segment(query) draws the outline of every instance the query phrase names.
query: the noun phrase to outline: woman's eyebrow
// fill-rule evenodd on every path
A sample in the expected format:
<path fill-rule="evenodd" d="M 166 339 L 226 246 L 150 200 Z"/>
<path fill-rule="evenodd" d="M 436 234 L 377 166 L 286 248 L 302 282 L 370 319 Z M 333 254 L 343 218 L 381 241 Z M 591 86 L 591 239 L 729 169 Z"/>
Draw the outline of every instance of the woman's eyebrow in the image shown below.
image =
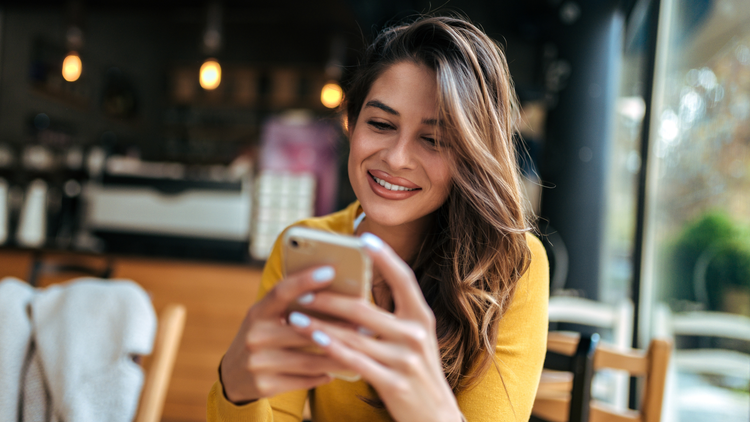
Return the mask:
<path fill-rule="evenodd" d="M 394 109 L 386 105 L 378 100 L 371 100 L 366 103 L 365 107 L 373 107 L 378 108 L 386 112 L 395 116 L 400 116 L 400 113 L 398 112 Z"/>
<path fill-rule="evenodd" d="M 374 107 L 382 110 L 392 115 L 396 116 L 400 116 L 399 112 L 378 100 L 369 100 L 365 105 L 365 107 Z M 422 122 L 424 124 L 436 126 L 439 122 L 435 119 L 423 119 Z"/>

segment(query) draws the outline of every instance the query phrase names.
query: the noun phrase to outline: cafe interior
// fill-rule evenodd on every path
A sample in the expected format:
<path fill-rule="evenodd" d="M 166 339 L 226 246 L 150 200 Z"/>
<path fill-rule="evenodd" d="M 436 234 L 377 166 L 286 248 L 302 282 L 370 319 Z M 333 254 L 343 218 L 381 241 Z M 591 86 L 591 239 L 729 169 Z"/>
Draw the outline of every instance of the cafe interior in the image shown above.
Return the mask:
<path fill-rule="evenodd" d="M 103 388 L 132 398 L 122 406 L 138 421 L 206 421 L 206 401 L 222 357 L 255 299 L 263 266 L 279 233 L 295 221 L 340 210 L 355 200 L 346 171 L 348 148 L 342 109 L 343 90 L 367 42 L 388 25 L 426 13 L 459 13 L 480 26 L 505 51 L 522 116 L 516 138 L 527 212 L 533 216 L 550 264 L 549 338 L 545 365 L 531 420 L 553 421 L 748 422 L 750 413 L 750 13 L 747 0 L 453 0 L 437 3 L 421 0 L 283 0 L 271 2 L 227 0 L 103 0 L 7 1 L 0 3 L 0 332 L 0 371 L 22 363 L 8 351 L 13 324 L 5 312 L 15 306 L 7 289 L 22 289 L 38 296 L 79 283 L 130 280 L 144 293 L 150 309 L 124 311 L 117 319 L 151 317 L 154 325 L 140 363 L 143 373 L 142 389 Z M 94 350 L 113 340 L 95 336 L 77 321 L 52 317 L 48 323 Z M 19 379 L 0 375 L 0 413 L 7 415 L 18 404 Z M 77 304 L 94 314 L 112 306 L 98 296 Z M 129 290 L 114 295 L 142 294 Z"/>

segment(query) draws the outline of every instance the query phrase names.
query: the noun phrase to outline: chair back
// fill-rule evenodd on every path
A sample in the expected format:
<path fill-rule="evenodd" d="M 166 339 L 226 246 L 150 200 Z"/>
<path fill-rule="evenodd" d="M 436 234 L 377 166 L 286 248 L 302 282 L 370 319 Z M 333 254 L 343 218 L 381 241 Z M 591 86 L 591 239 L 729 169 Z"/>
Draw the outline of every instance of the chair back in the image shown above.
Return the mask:
<path fill-rule="evenodd" d="M 186 320 L 186 307 L 180 304 L 167 304 L 158 315 L 156 332 L 151 354 L 146 356 L 139 356 L 144 373 L 143 384 L 134 422 L 158 422 L 161 418 L 165 400 Z M 111 272 L 112 262 L 110 258 L 94 256 L 76 256 L 71 254 L 62 253 L 58 254 L 35 254 L 30 273 L 33 282 L 32 286 L 45 287 L 68 281 L 72 274 L 100 275 L 107 278 Z"/>
<path fill-rule="evenodd" d="M 166 395 L 185 323 L 186 311 L 184 305 L 170 304 L 159 314 L 158 325 L 153 350 L 148 361 L 144 362 L 146 373 L 138 410 L 136 415 L 135 422 L 156 422 L 160 420 Z"/>
<path fill-rule="evenodd" d="M 708 311 L 696 311 L 676 313 L 672 313 L 666 305 L 662 303 L 657 306 L 655 313 L 655 330 L 656 334 L 663 337 L 672 338 L 676 336 L 691 336 L 720 338 L 738 340 L 750 342 L 750 318 L 742 315 Z M 699 347 L 694 349 L 678 349 L 674 351 L 673 363 L 678 371 L 722 376 L 739 377 L 750 381 L 750 354 L 735 350 L 716 348 Z"/>
<path fill-rule="evenodd" d="M 569 418 L 571 408 L 580 404 L 574 404 L 572 394 L 562 394 L 560 384 L 545 387 L 543 379 L 539 389 L 532 413 L 533 417 L 551 422 L 660 422 L 665 383 L 671 348 L 671 342 L 663 339 L 653 339 L 646 351 L 638 350 L 622 351 L 602 343 L 597 346 L 593 358 L 593 370 L 597 371 L 605 368 L 626 371 L 630 376 L 643 378 L 642 397 L 639 410 L 622 409 L 594 400 L 583 403 L 579 406 L 589 406 L 588 419 L 574 421 Z M 548 339 L 548 350 L 562 355 L 573 356 L 577 353 L 581 336 L 552 332 Z"/>
<path fill-rule="evenodd" d="M 633 303 L 628 299 L 624 299 L 616 304 L 610 304 L 577 297 L 559 296 L 552 296 L 549 302 L 549 321 L 571 323 L 612 330 L 612 344 L 619 350 L 625 351 L 630 349 L 633 329 Z M 605 397 L 618 409 L 626 409 L 628 403 L 629 377 L 622 371 L 614 371 L 609 374 L 600 374 L 598 378 L 594 378 L 593 394 Z"/>
<path fill-rule="evenodd" d="M 591 385 L 594 371 L 593 366 L 595 351 L 599 341 L 598 334 L 589 335 L 581 334 L 573 350 L 556 350 L 548 347 L 543 368 L 550 370 L 543 374 L 544 389 L 540 390 L 535 405 L 536 414 L 532 414 L 530 421 L 535 422 L 553 421 L 558 422 L 587 422 L 589 418 L 589 402 L 591 398 Z"/>

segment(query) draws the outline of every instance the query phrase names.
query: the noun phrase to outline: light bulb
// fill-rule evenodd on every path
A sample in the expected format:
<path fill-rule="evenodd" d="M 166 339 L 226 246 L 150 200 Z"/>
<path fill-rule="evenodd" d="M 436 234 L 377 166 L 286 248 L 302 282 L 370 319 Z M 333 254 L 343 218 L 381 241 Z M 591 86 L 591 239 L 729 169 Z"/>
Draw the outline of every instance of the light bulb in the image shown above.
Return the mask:
<path fill-rule="evenodd" d="M 80 58 L 76 52 L 70 52 L 63 62 L 62 70 L 62 74 L 64 79 L 69 82 L 73 82 L 79 79 L 82 71 L 82 63 Z"/>
<path fill-rule="evenodd" d="M 343 96 L 343 92 L 341 87 L 335 82 L 329 82 L 322 88 L 321 93 L 321 101 L 324 106 L 328 108 L 335 108 L 342 102 Z"/>
<path fill-rule="evenodd" d="M 207 90 L 211 90 L 215 89 L 220 85 L 221 81 L 221 68 L 219 64 L 216 60 L 212 59 L 207 59 L 203 64 L 200 69 L 200 75 L 199 79 L 201 87 Z"/>

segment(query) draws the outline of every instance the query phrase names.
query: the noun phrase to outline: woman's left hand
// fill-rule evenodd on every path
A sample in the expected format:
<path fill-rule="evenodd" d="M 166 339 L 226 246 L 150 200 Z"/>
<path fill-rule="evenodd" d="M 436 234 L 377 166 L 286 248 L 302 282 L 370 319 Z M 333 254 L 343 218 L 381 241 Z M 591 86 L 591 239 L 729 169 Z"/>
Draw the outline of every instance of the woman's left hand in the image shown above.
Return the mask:
<path fill-rule="evenodd" d="M 444 376 L 435 328 L 435 317 L 422 294 L 412 270 L 391 248 L 375 236 L 368 233 L 362 236 L 375 267 L 383 277 L 391 291 L 395 307 L 394 313 L 390 313 L 368 302 L 326 292 L 316 293 L 314 298 L 306 307 L 348 321 L 365 330 L 356 330 L 312 318 L 304 327 L 297 327 L 298 332 L 310 337 L 324 349 L 326 354 L 359 374 L 375 389 L 391 415 L 396 421 L 461 421 L 462 417 L 454 395 Z"/>

